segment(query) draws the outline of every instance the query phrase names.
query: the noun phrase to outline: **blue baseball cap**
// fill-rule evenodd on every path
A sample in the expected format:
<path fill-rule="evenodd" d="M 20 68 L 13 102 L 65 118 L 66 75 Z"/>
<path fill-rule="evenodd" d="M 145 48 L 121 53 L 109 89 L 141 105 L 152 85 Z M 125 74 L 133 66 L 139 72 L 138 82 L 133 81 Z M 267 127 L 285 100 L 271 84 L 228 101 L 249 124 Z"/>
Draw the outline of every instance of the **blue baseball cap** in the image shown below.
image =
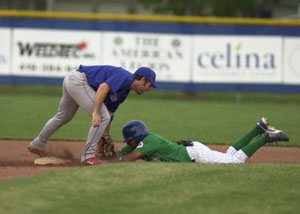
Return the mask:
<path fill-rule="evenodd" d="M 152 85 L 152 87 L 157 88 L 159 88 L 155 81 L 156 77 L 156 76 L 155 72 L 151 69 L 147 67 L 141 67 L 136 70 L 135 74 L 140 76 L 143 77 L 144 77 L 150 81 Z"/>

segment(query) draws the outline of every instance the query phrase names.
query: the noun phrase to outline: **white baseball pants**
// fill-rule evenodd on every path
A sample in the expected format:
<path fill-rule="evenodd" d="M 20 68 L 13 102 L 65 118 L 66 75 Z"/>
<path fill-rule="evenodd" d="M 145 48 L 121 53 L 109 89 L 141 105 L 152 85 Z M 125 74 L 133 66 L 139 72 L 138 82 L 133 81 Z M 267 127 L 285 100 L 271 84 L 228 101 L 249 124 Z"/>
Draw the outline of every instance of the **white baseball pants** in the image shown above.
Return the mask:
<path fill-rule="evenodd" d="M 236 151 L 232 146 L 228 149 L 226 153 L 221 152 L 212 150 L 208 147 L 201 143 L 196 141 L 193 142 L 194 146 L 190 146 L 186 147 L 186 149 L 190 158 L 196 162 L 205 163 L 244 163 L 250 158 L 241 150 Z"/>

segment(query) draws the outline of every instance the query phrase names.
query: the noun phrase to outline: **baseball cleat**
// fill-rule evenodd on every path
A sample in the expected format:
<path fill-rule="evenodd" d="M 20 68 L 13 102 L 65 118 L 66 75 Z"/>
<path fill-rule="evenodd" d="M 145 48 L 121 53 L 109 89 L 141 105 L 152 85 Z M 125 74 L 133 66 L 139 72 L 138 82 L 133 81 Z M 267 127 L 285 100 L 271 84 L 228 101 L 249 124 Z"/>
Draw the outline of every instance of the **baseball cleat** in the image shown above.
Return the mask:
<path fill-rule="evenodd" d="M 45 151 L 40 150 L 33 148 L 28 147 L 29 152 L 30 152 L 34 154 L 36 154 L 41 157 L 45 157 L 46 155 Z"/>
<path fill-rule="evenodd" d="M 287 135 L 281 130 L 278 130 L 274 128 L 269 128 L 265 133 L 266 136 L 267 134 L 267 142 L 270 143 L 280 141 L 285 141 L 285 142 L 289 141 L 289 139 Z"/>
<path fill-rule="evenodd" d="M 46 144 L 42 143 L 36 138 L 28 145 L 28 150 L 32 153 L 39 155 L 41 157 L 45 156 L 45 148 Z"/>
<path fill-rule="evenodd" d="M 84 161 L 83 164 L 84 165 L 96 165 L 103 164 L 107 163 L 107 161 L 98 159 L 99 158 L 93 157 L 91 158 L 90 158 Z"/>
<path fill-rule="evenodd" d="M 256 127 L 260 129 L 264 132 L 265 132 L 270 128 L 269 123 L 267 119 L 268 118 L 263 117 L 256 123 Z"/>

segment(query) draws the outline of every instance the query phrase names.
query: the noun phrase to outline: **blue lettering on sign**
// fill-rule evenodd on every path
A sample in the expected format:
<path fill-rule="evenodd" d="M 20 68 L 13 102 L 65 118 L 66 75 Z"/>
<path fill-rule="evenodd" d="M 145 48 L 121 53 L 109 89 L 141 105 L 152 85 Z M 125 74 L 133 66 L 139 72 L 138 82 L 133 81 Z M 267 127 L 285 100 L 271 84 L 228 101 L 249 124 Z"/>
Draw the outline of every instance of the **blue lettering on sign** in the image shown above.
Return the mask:
<path fill-rule="evenodd" d="M 216 53 L 204 52 L 200 53 L 197 59 L 198 65 L 202 68 L 206 69 L 211 68 L 217 69 L 232 68 L 237 68 L 258 69 L 276 69 L 275 61 L 275 57 L 274 53 L 257 53 L 253 52 L 247 53 L 241 53 L 240 50 L 242 46 L 241 44 L 238 44 L 234 50 L 229 42 L 226 46 L 225 52 L 214 52 Z"/>
<path fill-rule="evenodd" d="M 5 56 L 1 55 L 0 56 L 0 64 L 6 64 L 6 60 Z"/>

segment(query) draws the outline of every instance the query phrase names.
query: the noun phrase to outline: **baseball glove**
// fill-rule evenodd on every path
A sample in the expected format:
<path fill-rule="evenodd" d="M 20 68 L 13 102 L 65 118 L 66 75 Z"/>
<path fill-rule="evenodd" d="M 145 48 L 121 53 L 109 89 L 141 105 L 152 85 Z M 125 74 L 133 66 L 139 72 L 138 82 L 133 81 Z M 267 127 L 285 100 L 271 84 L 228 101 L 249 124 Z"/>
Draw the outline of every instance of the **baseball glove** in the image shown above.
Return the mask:
<path fill-rule="evenodd" d="M 112 140 L 110 136 L 103 136 L 98 143 L 98 147 L 97 152 L 98 154 L 103 156 L 104 157 L 114 157 L 116 154 L 114 150 L 114 145 Z"/>

